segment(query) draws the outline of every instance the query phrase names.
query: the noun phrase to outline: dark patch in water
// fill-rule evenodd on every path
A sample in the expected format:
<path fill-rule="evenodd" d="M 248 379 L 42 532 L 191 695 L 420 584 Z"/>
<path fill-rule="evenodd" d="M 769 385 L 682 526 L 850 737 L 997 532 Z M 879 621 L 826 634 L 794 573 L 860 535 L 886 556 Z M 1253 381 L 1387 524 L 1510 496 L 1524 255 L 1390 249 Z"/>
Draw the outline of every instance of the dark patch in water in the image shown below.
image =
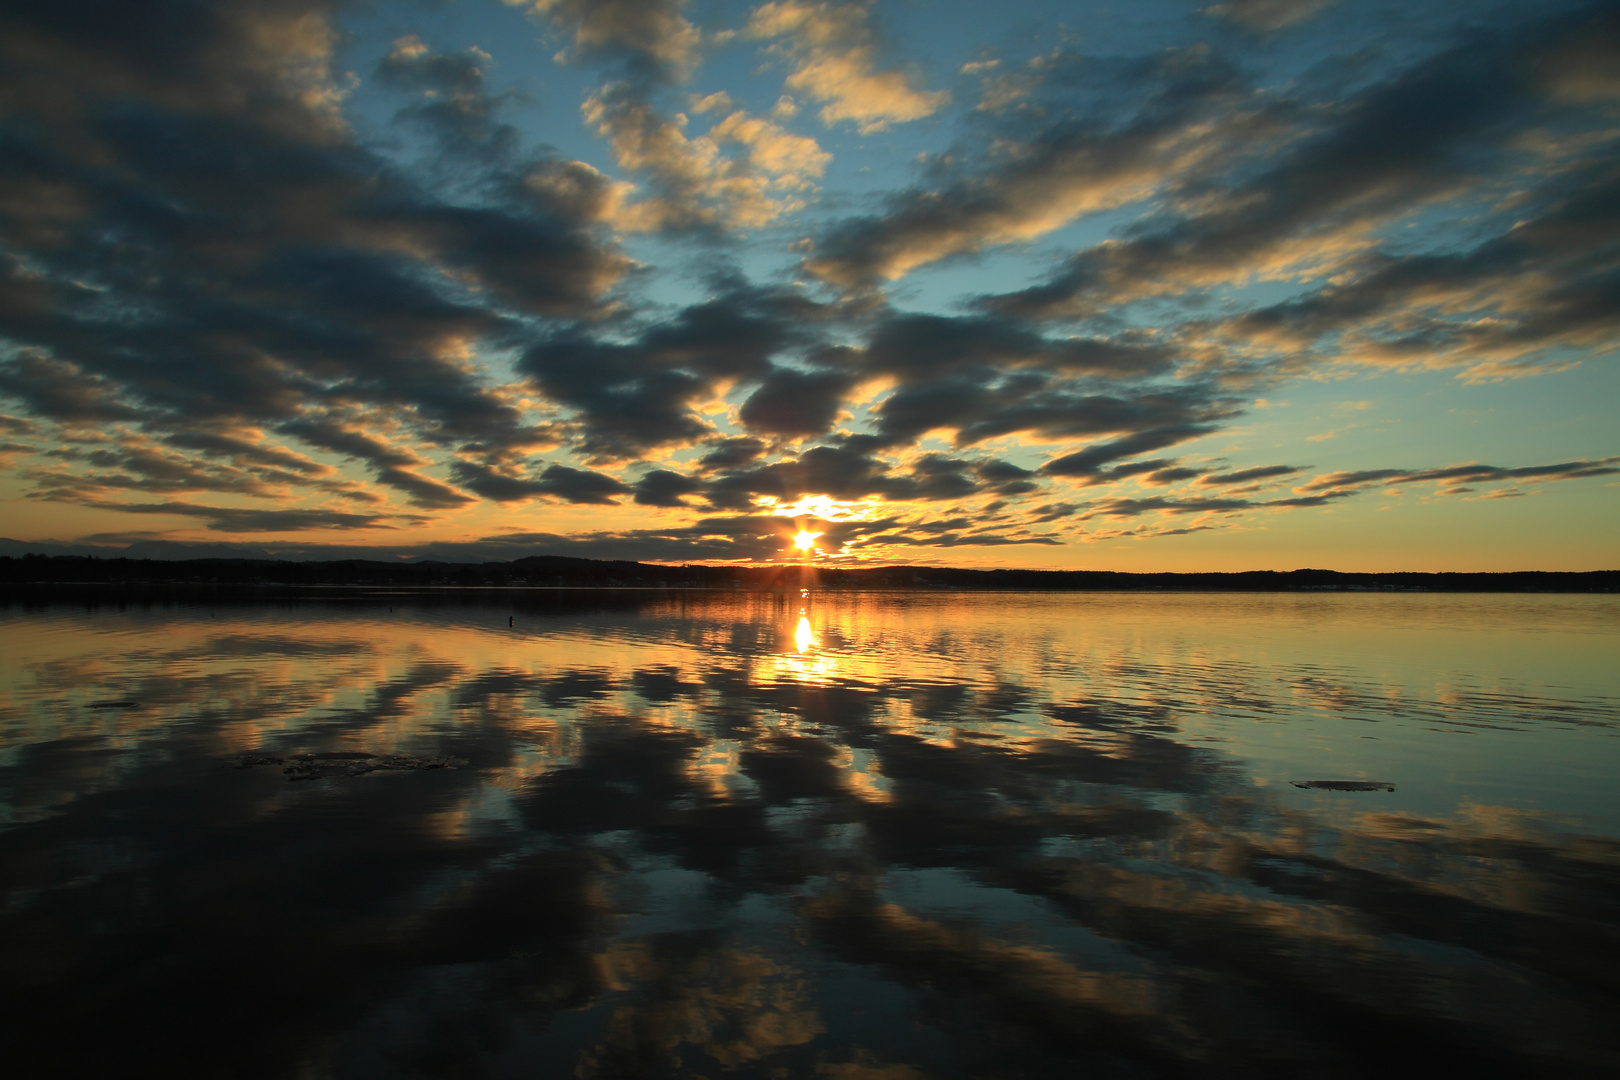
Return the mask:
<path fill-rule="evenodd" d="M 284 765 L 283 772 L 290 781 L 308 780 L 334 776 L 356 776 L 375 771 L 454 769 L 467 764 L 465 759 L 450 756 L 422 757 L 411 755 L 379 755 L 357 752 L 328 752 L 315 754 L 300 754 L 285 758 L 245 754 L 226 759 L 234 768 L 245 769 L 268 765 Z"/>
<path fill-rule="evenodd" d="M 1382 782 L 1338 780 L 1314 780 L 1310 781 L 1290 781 L 1295 788 L 1348 792 L 1383 791 L 1395 791 L 1395 785 Z"/>

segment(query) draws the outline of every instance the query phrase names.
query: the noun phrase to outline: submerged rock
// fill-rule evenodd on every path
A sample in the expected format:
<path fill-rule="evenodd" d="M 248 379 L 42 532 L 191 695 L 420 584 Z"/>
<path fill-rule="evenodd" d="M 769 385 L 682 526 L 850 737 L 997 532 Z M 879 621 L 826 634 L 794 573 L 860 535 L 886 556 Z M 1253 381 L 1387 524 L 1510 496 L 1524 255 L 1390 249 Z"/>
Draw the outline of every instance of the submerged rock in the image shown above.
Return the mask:
<path fill-rule="evenodd" d="M 357 752 L 329 752 L 316 754 L 297 754 L 286 758 L 247 754 L 235 755 L 225 760 L 235 768 L 248 769 L 260 766 L 279 765 L 289 781 L 307 780 L 336 776 L 357 776 L 374 771 L 453 769 L 467 764 L 465 759 L 450 756 L 424 757 L 412 755 L 379 755 Z"/>
<path fill-rule="evenodd" d="M 247 769 L 262 765 L 277 765 L 285 763 L 283 758 L 248 754 L 242 754 L 228 758 L 227 762 L 236 768 Z"/>
<path fill-rule="evenodd" d="M 1293 787 L 1305 789 L 1313 789 L 1344 792 L 1382 791 L 1395 791 L 1395 785 L 1383 782 L 1339 780 L 1313 780 L 1311 781 L 1290 781 Z"/>

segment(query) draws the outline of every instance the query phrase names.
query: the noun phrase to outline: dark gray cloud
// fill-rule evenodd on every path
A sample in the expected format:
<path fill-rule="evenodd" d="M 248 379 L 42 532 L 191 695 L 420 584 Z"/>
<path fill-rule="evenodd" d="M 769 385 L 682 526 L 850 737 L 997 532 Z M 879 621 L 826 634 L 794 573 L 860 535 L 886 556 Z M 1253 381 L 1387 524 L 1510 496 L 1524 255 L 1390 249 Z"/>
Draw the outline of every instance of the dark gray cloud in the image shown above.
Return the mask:
<path fill-rule="evenodd" d="M 765 443 L 758 439 L 750 437 L 739 437 L 718 440 L 710 444 L 712 448 L 698 461 L 699 468 L 707 470 L 735 468 L 753 461 L 764 455 L 768 448 Z"/>
<path fill-rule="evenodd" d="M 260 509 L 213 506 L 176 501 L 160 503 L 118 503 L 117 508 L 120 512 L 147 515 L 171 515 L 201 519 L 210 530 L 225 533 L 256 532 L 300 532 L 314 530 L 353 530 L 395 527 L 411 521 L 396 514 L 365 514 L 323 509 Z"/>
<path fill-rule="evenodd" d="M 999 459 L 988 459 L 977 463 L 973 467 L 975 474 L 998 494 L 1005 496 L 1023 495 L 1040 489 L 1036 472 Z"/>
<path fill-rule="evenodd" d="M 498 502 L 518 502 L 546 496 L 577 504 L 614 504 L 618 496 L 631 493 L 632 489 L 621 481 L 602 473 L 555 464 L 550 465 L 536 476 L 523 476 L 497 470 L 480 463 L 462 460 L 453 465 L 452 470 L 458 482 L 483 497 Z"/>
<path fill-rule="evenodd" d="M 704 486 L 696 478 L 661 469 L 648 472 L 634 486 L 634 500 L 637 504 L 668 508 L 689 506 L 684 497 L 697 493 Z"/>
<path fill-rule="evenodd" d="M 904 547 L 997 547 L 1030 545 L 1043 546 L 1061 546 L 1064 541 L 1056 537 L 1035 535 L 1016 536 L 981 530 L 970 533 L 957 533 L 951 532 L 918 536 L 902 534 L 887 534 L 881 538 L 883 543 Z"/>
<path fill-rule="evenodd" d="M 926 315 L 895 315 L 880 322 L 867 344 L 865 363 L 870 370 L 904 377 L 988 369 L 1004 372 L 1028 369 L 1060 376 L 1099 376 L 1113 378 L 1139 378 L 1167 373 L 1174 358 L 1171 350 L 1143 335 L 1123 335 L 1110 339 L 1086 337 L 1049 338 L 1016 321 L 990 316 L 949 317 Z"/>
<path fill-rule="evenodd" d="M 403 492 L 412 504 L 424 508 L 452 508 L 474 501 L 450 486 L 422 475 L 416 470 L 430 463 L 418 455 L 388 445 L 361 430 L 341 426 L 330 416 L 305 418 L 284 423 L 277 430 L 296 437 L 306 444 L 366 462 L 373 466 L 373 475 L 378 482 Z"/>
<path fill-rule="evenodd" d="M 164 437 L 163 442 L 171 446 L 202 452 L 210 457 L 230 460 L 242 465 L 257 466 L 284 475 L 295 474 L 318 477 L 328 475 L 331 469 L 300 454 L 252 442 L 228 431 L 216 430 L 178 431 Z"/>
<path fill-rule="evenodd" d="M 1502 234 L 1460 253 L 1403 255 L 1380 253 L 1354 261 L 1337 280 L 1300 297 L 1237 316 L 1217 328 L 1228 339 L 1300 355 L 1303 350 L 1345 354 L 1368 363 L 1389 366 L 1438 362 L 1472 366 L 1485 378 L 1532 371 L 1546 351 L 1560 347 L 1590 348 L 1620 333 L 1620 265 L 1615 248 L 1620 232 L 1620 162 L 1605 162 L 1551 178 L 1537 193 L 1543 206 L 1518 216 Z"/>
<path fill-rule="evenodd" d="M 858 500 L 875 497 L 895 501 L 945 502 L 989 493 L 1018 496 L 1040 489 L 1037 472 L 994 458 L 959 457 L 936 453 L 922 454 L 902 468 L 878 455 L 885 443 L 870 436 L 851 436 L 834 445 L 815 446 L 789 459 L 751 467 L 740 465 L 711 476 L 698 490 L 716 508 L 741 511 L 752 507 L 763 496 L 788 505 L 807 495 L 827 495 L 835 499 Z"/>
<path fill-rule="evenodd" d="M 711 433 L 712 427 L 694 411 L 695 404 L 710 397 L 712 382 L 697 374 L 664 366 L 636 347 L 603 342 L 576 332 L 554 337 L 528 350 L 519 366 L 548 398 L 572 408 L 576 418 L 578 447 L 595 460 L 630 460 L 658 447 L 696 442 Z"/>
<path fill-rule="evenodd" d="M 1183 498 L 1151 496 L 1139 498 L 1122 498 L 1105 500 L 1091 507 L 1085 517 L 1100 516 L 1114 518 L 1129 518 L 1152 512 L 1164 512 L 1172 514 L 1182 514 L 1200 512 L 1232 512 L 1253 509 L 1257 504 L 1245 499 L 1199 498 Z"/>
<path fill-rule="evenodd" d="M 434 52 L 416 35 L 408 35 L 395 41 L 394 46 L 378 65 L 377 76 L 389 84 L 457 101 L 482 97 L 486 94 L 486 67 L 489 63 L 488 55 L 478 48 L 452 54 Z"/>
<path fill-rule="evenodd" d="M 1235 170 L 1204 182 L 1187 202 L 1199 210 L 1188 215 L 1165 213 L 1160 222 L 1139 226 L 1123 241 L 1086 248 L 1072 257 L 1063 271 L 1044 284 L 985 300 L 987 309 L 1033 317 L 1081 318 L 1100 314 L 1112 305 L 1243 279 L 1257 268 L 1336 263 L 1358 251 L 1366 231 L 1397 213 L 1406 213 L 1476 182 L 1482 159 L 1500 155 L 1548 106 L 1546 85 L 1537 79 L 1532 61 L 1567 42 L 1571 33 L 1614 37 L 1613 14 L 1561 15 L 1538 24 L 1475 28 L 1460 43 L 1361 91 L 1356 97 L 1302 112 L 1308 133 L 1256 171 Z"/>
<path fill-rule="evenodd" d="M 952 429 L 958 447 L 1025 431 L 1056 441 L 1216 418 L 1231 413 L 1211 387 L 1162 379 L 1174 371 L 1174 352 L 1143 334 L 1124 333 L 1114 338 L 1049 338 L 1015 321 L 998 317 L 897 315 L 877 321 L 864 349 L 831 354 L 870 376 L 894 378 L 896 387 L 875 410 L 876 433 L 884 445 L 904 445 L 933 430 Z"/>
<path fill-rule="evenodd" d="M 629 460 L 657 447 L 694 443 L 709 436 L 714 429 L 693 407 L 717 394 L 722 384 L 763 381 L 775 371 L 769 359 L 797 336 L 787 317 L 795 309 L 769 293 L 743 290 L 685 309 L 668 322 L 651 325 L 630 342 L 606 341 L 580 327 L 569 328 L 530 347 L 517 366 L 547 397 L 574 410 L 574 436 L 582 452 L 598 460 Z"/>
<path fill-rule="evenodd" d="M 436 141 L 443 157 L 441 175 L 467 171 L 469 157 L 492 163 L 509 162 L 518 152 L 522 140 L 516 128 L 495 118 L 498 110 L 512 95 L 491 96 L 487 89 L 487 69 L 493 64 L 490 55 L 475 47 L 456 53 L 433 52 L 416 34 L 398 38 L 376 69 L 376 79 L 385 86 L 417 94 L 416 99 L 399 110 L 396 119 L 427 131 Z"/>
<path fill-rule="evenodd" d="M 526 4 L 536 16 L 547 17 L 571 38 L 573 49 L 581 58 L 614 60 L 624 63 L 633 79 L 657 81 L 680 81 L 694 62 L 702 35 L 683 15 L 684 0 L 531 0 Z"/>
<path fill-rule="evenodd" d="M 85 372 L 75 364 L 55 359 L 37 350 L 25 350 L 9 362 L 0 366 L 0 391 L 23 404 L 36 416 L 76 424 L 137 419 L 141 412 L 120 400 L 120 387 L 111 380 Z"/>
<path fill-rule="evenodd" d="M 1584 459 L 1540 466 L 1502 467 L 1473 463 L 1430 469 L 1384 469 L 1334 472 L 1315 477 L 1303 485 L 1300 490 L 1306 492 L 1331 491 L 1358 488 L 1373 484 L 1396 485 L 1412 482 L 1494 482 L 1527 479 L 1566 480 L 1620 473 L 1620 456 L 1600 459 Z"/>
<path fill-rule="evenodd" d="M 1163 459 L 1142 463 L 1146 468 L 1147 475 L 1142 481 L 1152 486 L 1164 486 L 1201 476 L 1206 470 L 1194 467 L 1173 465 Z"/>
<path fill-rule="evenodd" d="M 739 414 L 743 424 L 752 431 L 786 437 L 815 436 L 827 433 L 835 422 L 843 399 L 854 387 L 855 377 L 852 373 L 837 371 L 801 371 L 793 368 L 775 367 L 743 404 Z"/>
<path fill-rule="evenodd" d="M 793 458 L 753 467 L 740 467 L 719 473 L 703 485 L 702 492 L 712 505 L 721 509 L 742 510 L 752 506 L 760 496 L 791 504 L 806 495 L 824 495 L 843 500 L 858 500 L 875 497 L 896 501 L 942 502 L 990 492 L 1017 495 L 1038 489 L 1034 472 L 996 459 L 959 458 L 941 454 L 922 454 L 902 470 L 877 454 L 885 443 L 869 436 L 852 436 L 835 445 L 814 446 Z"/>
<path fill-rule="evenodd" d="M 692 526 L 562 534 L 538 532 L 501 534 L 476 542 L 482 558 L 496 560 L 538 554 L 551 554 L 606 559 L 669 562 L 716 560 L 767 560 L 781 557 L 790 545 L 794 522 L 782 518 L 744 516 L 715 516 Z"/>
<path fill-rule="evenodd" d="M 1182 425 L 1178 426 L 1151 428 L 1114 440 L 1094 444 L 1079 451 L 1050 460 L 1040 468 L 1043 473 L 1065 477 L 1088 478 L 1101 475 L 1105 466 L 1125 458 L 1171 446 L 1208 433 L 1215 429 L 1205 426 Z M 1165 462 L 1159 461 L 1141 463 L 1144 469 L 1156 468 Z"/>
<path fill-rule="evenodd" d="M 540 473 L 540 487 L 543 492 L 571 503 L 582 504 L 613 504 L 618 496 L 631 493 L 632 489 L 620 481 L 601 473 L 553 464 Z"/>
<path fill-rule="evenodd" d="M 1265 499 L 1208 496 L 1194 493 L 1176 495 L 1103 499 L 1085 505 L 1083 517 L 1128 518 L 1159 512 L 1175 515 L 1210 512 L 1231 513 L 1264 508 L 1299 509 L 1323 506 L 1373 490 L 1411 483 L 1455 484 L 1459 482 L 1512 484 L 1517 481 L 1554 481 L 1620 474 L 1620 456 L 1532 466 L 1502 467 L 1472 463 L 1438 468 L 1393 468 L 1335 472 L 1314 477 L 1295 489 L 1294 496 Z M 1303 471 L 1292 466 L 1270 466 L 1205 478 L 1198 483 L 1236 484 L 1279 477 Z M 1450 486 L 1437 492 L 1443 495 L 1464 495 L 1476 490 L 1465 486 Z M 1491 499 L 1524 493 L 1513 488 L 1490 492 Z"/>
<path fill-rule="evenodd" d="M 1305 467 L 1281 465 L 1248 468 L 1231 472 L 1215 473 L 1203 476 L 1197 483 L 1206 486 L 1219 486 L 1243 484 L 1264 480 L 1273 480 L 1305 471 Z"/>
<path fill-rule="evenodd" d="M 729 471 L 713 479 L 705 490 L 705 495 L 715 506 L 725 509 L 742 510 L 752 506 L 756 497 L 768 496 L 790 504 L 805 494 L 823 494 L 838 499 L 856 500 L 888 492 L 894 482 L 885 464 L 873 455 L 867 446 L 815 446 L 792 460 Z"/>
<path fill-rule="evenodd" d="M 865 289 L 938 260 L 972 254 L 996 245 L 1026 242 L 1058 228 L 1074 218 L 1136 202 L 1181 174 L 1200 145 L 1209 151 L 1244 139 L 1246 88 L 1230 64 L 1204 50 L 1173 50 L 1170 54 L 1138 60 L 1108 61 L 1086 56 L 1042 57 L 1038 74 L 1025 73 L 1029 86 L 1043 85 L 1040 106 L 1030 112 L 1044 121 L 1032 132 L 1004 123 L 987 131 L 986 146 L 961 146 L 935 163 L 935 181 L 892 197 L 882 213 L 838 222 L 816 240 L 815 251 L 803 261 L 806 272 L 844 289 Z M 1092 108 L 1077 116 L 1071 102 L 1084 98 Z"/>
<path fill-rule="evenodd" d="M 451 508 L 469 499 L 417 471 L 428 459 L 370 446 L 335 447 L 330 434 L 372 425 L 366 410 L 382 410 L 419 440 L 498 457 L 548 439 L 463 359 L 476 344 L 513 335 L 515 314 L 586 315 L 600 309 L 603 295 L 630 263 L 598 238 L 591 220 L 571 220 L 534 199 L 458 205 L 421 186 L 354 142 L 335 105 L 342 92 L 330 66 L 336 33 L 326 5 L 293 0 L 230 5 L 151 4 L 134 19 L 108 5 L 81 3 L 13 8 L 0 16 L 10 117 L 0 126 L 0 188 L 52 193 L 50 199 L 0 199 L 0 237 L 28 263 L 9 262 L 0 307 L 9 354 L 0 360 L 0 392 L 63 424 L 122 422 L 205 456 L 257 454 L 262 468 L 279 459 L 289 481 L 320 473 L 291 464 L 304 455 L 270 440 L 269 431 L 366 460 L 378 479 L 421 507 Z M 394 81 L 476 97 L 482 90 L 469 62 L 425 52 L 394 65 Z M 230 432 L 235 448 L 208 440 Z"/>

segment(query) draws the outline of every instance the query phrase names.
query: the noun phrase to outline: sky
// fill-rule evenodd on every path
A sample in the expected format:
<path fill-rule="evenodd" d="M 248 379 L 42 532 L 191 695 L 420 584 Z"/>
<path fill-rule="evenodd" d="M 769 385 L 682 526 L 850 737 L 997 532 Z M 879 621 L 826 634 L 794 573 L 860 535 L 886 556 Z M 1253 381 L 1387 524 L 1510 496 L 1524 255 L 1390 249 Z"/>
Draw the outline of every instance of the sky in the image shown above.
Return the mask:
<path fill-rule="evenodd" d="M 668 562 L 800 560 L 1128 570 L 1588 570 L 1620 566 L 1620 5 L 1321 0 L 1071 2 L 610 0 L 149 0 L 0 2 L 0 537 L 0 550 L 483 560 L 546 554 Z"/>

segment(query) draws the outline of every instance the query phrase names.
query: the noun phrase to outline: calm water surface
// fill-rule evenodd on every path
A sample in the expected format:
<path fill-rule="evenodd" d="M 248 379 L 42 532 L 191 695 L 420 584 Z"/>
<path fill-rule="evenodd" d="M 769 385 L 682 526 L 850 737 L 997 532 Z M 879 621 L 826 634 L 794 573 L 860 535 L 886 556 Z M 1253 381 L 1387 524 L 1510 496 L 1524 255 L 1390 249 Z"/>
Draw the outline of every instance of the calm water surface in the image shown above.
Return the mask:
<path fill-rule="evenodd" d="M 377 593 L 120 605 L 0 603 L 0 1006 L 8 1075 L 307 1077 L 802 1077 L 883 1080 L 935 1077 L 1379 1075 L 1414 1068 L 1493 1075 L 1613 1076 L 1620 1056 L 1620 598 L 1606 596 L 971 594 L 748 596 L 676 593 Z M 281 766 L 233 767 L 240 754 L 450 755 L 465 766 L 289 781 Z M 1336 792 L 1292 787 L 1293 780 L 1383 781 L 1394 791 Z"/>

